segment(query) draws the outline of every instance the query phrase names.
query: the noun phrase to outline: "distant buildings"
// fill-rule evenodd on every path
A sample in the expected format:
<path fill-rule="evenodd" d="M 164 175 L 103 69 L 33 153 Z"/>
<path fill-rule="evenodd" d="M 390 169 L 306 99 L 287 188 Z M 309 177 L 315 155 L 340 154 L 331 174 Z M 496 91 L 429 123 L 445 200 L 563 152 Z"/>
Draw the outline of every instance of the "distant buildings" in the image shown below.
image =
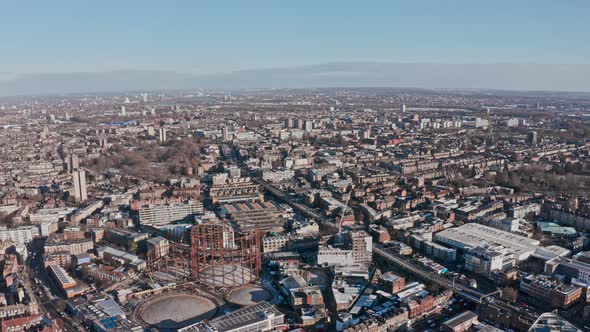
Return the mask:
<path fill-rule="evenodd" d="M 532 131 L 528 133 L 527 140 L 528 144 L 532 146 L 536 146 L 538 142 L 538 135 L 536 131 Z"/>
<path fill-rule="evenodd" d="M 161 127 L 158 129 L 159 135 L 159 139 L 160 143 L 165 143 L 167 140 L 167 129 L 165 127 Z"/>
<path fill-rule="evenodd" d="M 0 214 L 7 227 L 0 227 L 1 248 L 0 319 L 28 315 L 37 322 L 37 313 L 28 313 L 23 303 L 37 296 L 45 311 L 52 309 L 39 289 L 34 272 L 44 267 L 67 297 L 76 295 L 86 283 L 98 286 L 87 296 L 68 301 L 69 321 L 97 331 L 142 330 L 125 317 L 141 302 L 164 292 L 197 292 L 218 304 L 226 294 L 239 294 L 260 280 L 266 290 L 275 286 L 292 312 L 286 324 L 283 312 L 265 302 L 237 310 L 232 306 L 216 317 L 187 327 L 183 331 L 236 332 L 297 329 L 337 330 L 347 332 L 377 332 L 431 328 L 457 332 L 494 331 L 487 321 L 502 329 L 525 330 L 537 319 L 521 302 L 562 309 L 576 323 L 590 316 L 590 306 L 582 310 L 590 281 L 589 246 L 590 202 L 584 176 L 590 157 L 590 143 L 556 120 L 565 109 L 573 110 L 568 122 L 575 130 L 587 125 L 579 100 L 565 95 L 553 103 L 547 95 L 542 102 L 556 106 L 530 116 L 524 112 L 540 98 L 527 95 L 441 91 L 434 92 L 391 89 L 302 89 L 242 92 L 230 97 L 217 91 L 161 92 L 148 99 L 146 94 L 62 96 L 57 104 L 45 97 L 30 102 L 2 104 L 0 136 Z M 480 298 L 477 314 L 458 311 L 451 298 L 458 289 L 437 290 L 452 285 Z M 27 261 L 41 266 L 23 270 L 18 264 L 36 237 L 44 255 Z M 501 295 L 483 291 L 519 284 L 517 306 L 502 299 L 515 296 L 510 289 Z M 103 293 L 106 288 L 115 290 L 124 311 Z M 557 328 L 562 321 L 549 317 L 538 326 Z M 29 295 L 20 282 L 33 279 L 34 292 Z M 271 274 L 278 284 L 260 279 Z M 222 292 L 203 289 L 206 284 Z M 396 265 L 401 258 L 409 264 Z"/>

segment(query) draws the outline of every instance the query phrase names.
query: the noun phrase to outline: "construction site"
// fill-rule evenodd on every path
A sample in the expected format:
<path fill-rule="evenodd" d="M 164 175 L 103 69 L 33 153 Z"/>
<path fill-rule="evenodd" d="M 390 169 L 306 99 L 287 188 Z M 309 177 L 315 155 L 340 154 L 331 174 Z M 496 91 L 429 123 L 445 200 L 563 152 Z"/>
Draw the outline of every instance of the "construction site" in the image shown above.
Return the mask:
<path fill-rule="evenodd" d="M 192 228 L 190 235 L 190 245 L 171 242 L 167 254 L 163 255 L 153 251 L 148 251 L 147 258 L 148 271 L 146 275 L 154 289 L 136 297 L 139 302 L 134 315 L 145 324 L 163 331 L 174 330 L 200 320 L 213 318 L 221 311 L 251 306 L 263 301 L 272 300 L 273 294 L 269 291 L 256 285 L 261 273 L 261 234 L 257 227 L 247 232 L 237 232 L 230 224 L 222 222 L 199 224 Z"/>

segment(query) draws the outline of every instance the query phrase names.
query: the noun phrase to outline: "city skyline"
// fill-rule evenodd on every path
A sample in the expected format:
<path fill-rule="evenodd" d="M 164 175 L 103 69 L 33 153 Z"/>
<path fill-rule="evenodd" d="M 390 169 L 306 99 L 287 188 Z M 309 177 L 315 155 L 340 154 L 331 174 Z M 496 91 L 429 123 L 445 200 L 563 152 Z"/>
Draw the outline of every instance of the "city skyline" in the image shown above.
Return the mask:
<path fill-rule="evenodd" d="M 0 80 L 0 97 L 35 95 L 52 95 L 88 93 L 186 90 L 190 91 L 219 90 L 225 91 L 259 89 L 357 87 L 373 88 L 378 87 L 416 89 L 434 89 L 515 91 L 568 92 L 585 93 L 590 92 L 590 65 L 520 64 L 447 64 L 425 63 L 359 63 L 333 63 L 307 66 L 245 70 L 209 75 L 197 75 L 168 71 L 144 71 L 130 70 L 124 71 L 36 74 L 29 74 L 6 80 Z"/>
<path fill-rule="evenodd" d="M 0 331 L 23 332 L 173 332 L 397 332 L 590 332 L 590 58 L 588 1 L 521 0 L 469 1 L 336 0 L 283 2 L 266 0 L 118 1 L 85 2 L 65 0 L 6 4 L 0 13 L 0 37 L 4 42 L 0 60 Z"/>

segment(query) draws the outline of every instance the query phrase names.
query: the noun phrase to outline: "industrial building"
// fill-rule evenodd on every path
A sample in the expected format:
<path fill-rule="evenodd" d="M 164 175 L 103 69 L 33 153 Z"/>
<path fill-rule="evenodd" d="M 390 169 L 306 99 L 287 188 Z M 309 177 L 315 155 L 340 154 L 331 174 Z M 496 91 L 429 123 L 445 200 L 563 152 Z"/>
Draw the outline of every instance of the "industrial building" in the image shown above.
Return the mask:
<path fill-rule="evenodd" d="M 287 216 L 288 214 L 283 208 L 276 203 L 271 201 L 258 201 L 254 202 L 248 202 L 238 203 L 222 204 L 220 208 L 220 214 L 227 217 L 242 231 L 249 231 L 257 228 L 264 232 L 271 231 L 281 232 Z"/>
<path fill-rule="evenodd" d="M 190 326 L 180 329 L 179 332 L 239 332 L 258 331 L 262 332 L 279 330 L 284 327 L 285 318 L 283 313 L 274 306 L 264 301 L 249 307 L 245 307 L 224 315 L 218 317 L 209 321 L 200 322 Z"/>
<path fill-rule="evenodd" d="M 484 245 L 499 246 L 506 248 L 507 254 L 514 254 L 517 261 L 522 261 L 528 259 L 540 245 L 539 241 L 514 234 L 476 223 L 469 223 L 458 227 L 447 229 L 435 234 L 434 239 L 438 242 L 465 252 L 469 249 Z"/>
<path fill-rule="evenodd" d="M 250 177 L 230 178 L 217 176 L 214 180 L 214 184 L 210 187 L 208 194 L 212 204 L 222 203 L 241 202 L 263 200 L 263 194 L 259 185 L 251 181 Z"/>

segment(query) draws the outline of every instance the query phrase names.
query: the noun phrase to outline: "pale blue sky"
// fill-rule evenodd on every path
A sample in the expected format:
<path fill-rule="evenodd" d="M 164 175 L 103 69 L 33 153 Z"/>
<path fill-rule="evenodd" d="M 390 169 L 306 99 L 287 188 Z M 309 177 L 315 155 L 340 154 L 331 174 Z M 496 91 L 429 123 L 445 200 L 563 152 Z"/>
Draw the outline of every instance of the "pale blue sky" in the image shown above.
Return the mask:
<path fill-rule="evenodd" d="M 488 63 L 552 63 L 575 64 L 590 63 L 590 1 L 501 0 L 485 1 L 407 1 L 349 1 L 343 0 L 253 1 L 133 1 L 129 0 L 109 1 L 5 1 L 0 8 L 0 76 L 27 73 L 128 70 L 169 70 L 201 74 L 253 68 L 285 67 L 336 62 L 373 62 Z"/>

